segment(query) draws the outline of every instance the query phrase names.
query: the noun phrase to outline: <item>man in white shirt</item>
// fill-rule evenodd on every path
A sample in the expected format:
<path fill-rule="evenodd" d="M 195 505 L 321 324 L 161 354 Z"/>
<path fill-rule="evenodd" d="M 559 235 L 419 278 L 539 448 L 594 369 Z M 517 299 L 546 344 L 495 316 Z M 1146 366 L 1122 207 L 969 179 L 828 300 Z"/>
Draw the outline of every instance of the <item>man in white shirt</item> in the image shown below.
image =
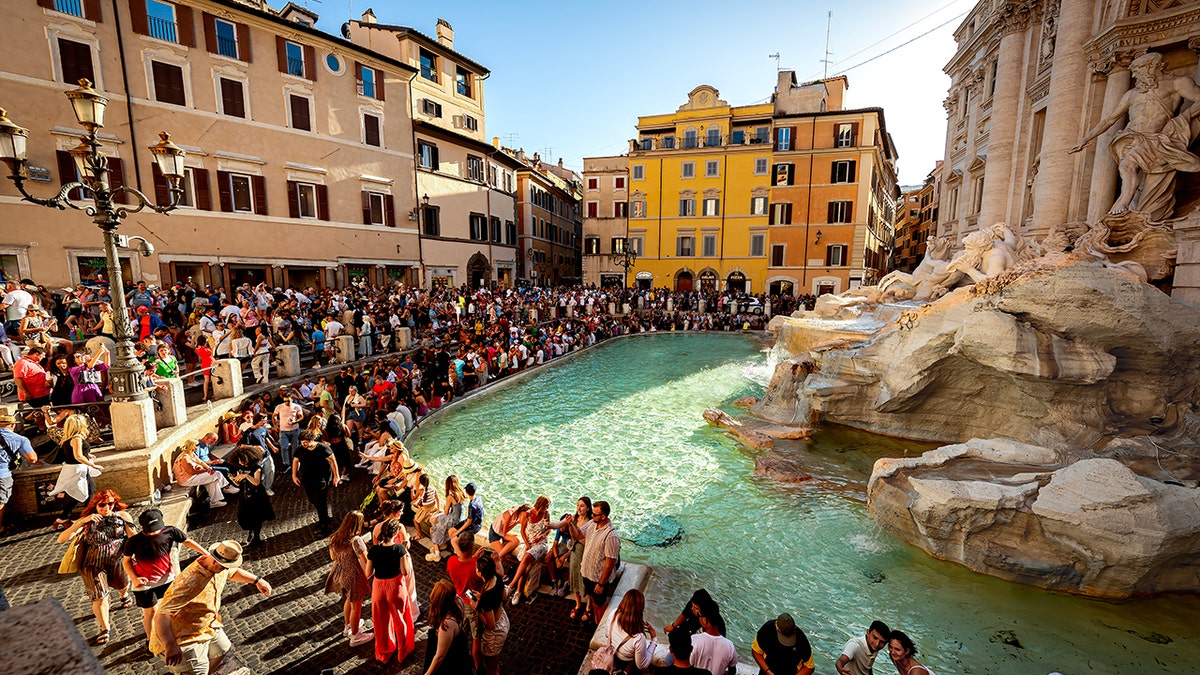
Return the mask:
<path fill-rule="evenodd" d="M 0 308 L 5 311 L 6 327 L 10 335 L 15 336 L 19 334 L 19 325 L 25 317 L 29 307 L 34 302 L 31 294 L 23 289 L 17 281 L 8 281 L 5 285 L 5 294 L 0 302 Z"/>
<path fill-rule="evenodd" d="M 717 617 L 707 617 L 702 614 L 699 619 L 703 631 L 692 636 L 692 645 L 693 649 L 690 661 L 691 665 L 698 668 L 707 670 L 714 675 L 735 675 L 738 662 L 736 648 L 732 642 L 719 633 Z"/>
<path fill-rule="evenodd" d="M 331 341 L 344 331 L 344 325 L 335 318 L 331 318 L 326 322 L 325 329 L 326 340 Z"/>
<path fill-rule="evenodd" d="M 846 643 L 838 660 L 835 665 L 836 670 L 839 675 L 871 675 L 874 662 L 878 653 L 887 643 L 891 632 L 889 627 L 881 621 L 876 620 L 872 622 L 865 636 L 853 638 Z"/>

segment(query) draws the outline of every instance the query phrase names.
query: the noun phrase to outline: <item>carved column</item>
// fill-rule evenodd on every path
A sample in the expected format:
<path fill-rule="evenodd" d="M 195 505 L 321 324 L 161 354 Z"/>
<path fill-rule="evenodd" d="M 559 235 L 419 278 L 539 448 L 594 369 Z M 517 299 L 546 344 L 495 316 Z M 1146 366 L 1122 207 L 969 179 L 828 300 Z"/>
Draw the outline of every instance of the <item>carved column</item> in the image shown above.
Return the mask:
<path fill-rule="evenodd" d="M 1034 204 L 1032 235 L 1043 236 L 1052 226 L 1068 221 L 1075 186 L 1075 182 L 1077 155 L 1067 154 L 1083 133 L 1081 115 L 1087 83 L 1087 61 L 1082 45 L 1090 36 L 1097 3 L 1092 0 L 1063 0 L 1059 11 L 1046 118 Z"/>
<path fill-rule="evenodd" d="M 1032 14 L 1033 2 L 1006 2 L 998 11 L 997 23 L 1001 38 L 998 51 L 998 65 L 992 103 L 984 180 L 984 190 L 978 223 L 982 229 L 998 221 L 1012 222 L 1007 212 L 1012 195 L 1021 193 L 1012 183 L 1012 173 L 1017 121 L 1022 100 L 1022 80 L 1025 69 L 1024 59 L 1027 32 Z"/>
<path fill-rule="evenodd" d="M 1089 195 L 1087 221 L 1094 222 L 1103 217 L 1115 202 L 1118 182 L 1117 164 L 1109 148 L 1111 141 L 1121 129 L 1119 124 L 1103 133 L 1096 141 L 1094 147 L 1095 151 Z M 1096 71 L 1106 76 L 1102 113 L 1100 119 L 1107 117 L 1130 88 L 1131 76 L 1129 65 L 1134 55 L 1129 53 L 1116 53 L 1095 66 Z"/>

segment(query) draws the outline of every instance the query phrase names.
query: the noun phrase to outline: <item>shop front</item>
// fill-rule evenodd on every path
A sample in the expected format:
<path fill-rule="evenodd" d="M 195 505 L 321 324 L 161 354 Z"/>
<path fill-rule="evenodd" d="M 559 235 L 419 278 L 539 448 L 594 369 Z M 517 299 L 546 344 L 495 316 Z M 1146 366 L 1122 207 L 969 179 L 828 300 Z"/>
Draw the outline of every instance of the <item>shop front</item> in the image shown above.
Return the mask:
<path fill-rule="evenodd" d="M 726 280 L 726 289 L 731 292 L 746 292 L 747 279 L 744 273 L 735 271 L 730 273 Z"/>
<path fill-rule="evenodd" d="M 648 271 L 639 271 L 635 277 L 637 288 L 643 290 L 648 290 L 652 288 L 653 278 L 653 274 Z"/>

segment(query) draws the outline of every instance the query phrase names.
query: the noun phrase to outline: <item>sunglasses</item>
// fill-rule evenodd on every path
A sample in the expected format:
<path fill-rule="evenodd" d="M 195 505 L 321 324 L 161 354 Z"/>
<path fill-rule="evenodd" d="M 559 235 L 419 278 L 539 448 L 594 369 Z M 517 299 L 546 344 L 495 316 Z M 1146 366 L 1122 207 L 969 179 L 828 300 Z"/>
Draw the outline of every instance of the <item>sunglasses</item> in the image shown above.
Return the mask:
<path fill-rule="evenodd" d="M 95 506 L 100 507 L 112 507 L 116 505 L 116 502 L 112 501 L 108 501 L 110 502 L 105 502 L 99 503 Z"/>

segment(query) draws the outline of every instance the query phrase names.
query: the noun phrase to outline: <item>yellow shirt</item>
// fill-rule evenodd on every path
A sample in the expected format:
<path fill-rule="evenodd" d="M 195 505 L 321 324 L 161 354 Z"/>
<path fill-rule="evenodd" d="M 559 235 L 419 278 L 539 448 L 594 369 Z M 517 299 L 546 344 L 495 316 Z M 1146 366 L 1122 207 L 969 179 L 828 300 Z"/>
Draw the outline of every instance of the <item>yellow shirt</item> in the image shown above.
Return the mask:
<path fill-rule="evenodd" d="M 197 560 L 181 572 L 168 589 L 158 605 L 157 613 L 168 613 L 171 617 L 171 629 L 179 646 L 211 640 L 217 629 L 222 627 L 219 614 L 223 589 L 233 570 L 223 569 L 215 574 L 206 569 Z M 151 653 L 158 655 L 166 652 L 166 646 L 159 637 L 157 631 L 152 631 L 150 645 Z"/>

